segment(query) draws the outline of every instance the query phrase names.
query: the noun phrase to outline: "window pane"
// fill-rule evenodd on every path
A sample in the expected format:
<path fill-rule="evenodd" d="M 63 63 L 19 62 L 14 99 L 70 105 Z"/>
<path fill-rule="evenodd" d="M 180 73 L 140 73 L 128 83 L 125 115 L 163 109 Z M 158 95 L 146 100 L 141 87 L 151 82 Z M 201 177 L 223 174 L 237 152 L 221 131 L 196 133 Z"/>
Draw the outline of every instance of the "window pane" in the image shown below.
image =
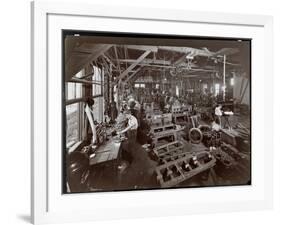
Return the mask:
<path fill-rule="evenodd" d="M 75 97 L 75 83 L 68 82 L 67 85 L 67 99 L 69 100 L 70 99 L 74 99 Z"/>
<path fill-rule="evenodd" d="M 230 81 L 230 85 L 233 86 L 234 84 L 234 78 L 231 78 Z"/>
<path fill-rule="evenodd" d="M 82 70 L 78 72 L 75 76 L 75 77 L 80 78 L 84 75 L 84 69 L 82 69 Z"/>
<path fill-rule="evenodd" d="M 219 94 L 220 84 L 215 84 L 215 95 L 217 96 Z"/>
<path fill-rule="evenodd" d="M 75 84 L 76 88 L 75 98 L 81 98 L 82 96 L 82 84 L 81 83 L 77 83 Z"/>
<path fill-rule="evenodd" d="M 83 84 L 79 83 L 68 82 L 67 85 L 67 100 L 75 99 L 77 98 L 81 98 L 82 96 L 82 85 Z"/>
<path fill-rule="evenodd" d="M 71 145 L 71 143 L 75 143 L 75 142 L 79 141 L 79 103 L 73 103 L 75 104 L 67 105 L 66 108 L 66 146 Z"/>
<path fill-rule="evenodd" d="M 98 95 L 101 95 L 102 93 L 101 94 L 102 89 L 101 88 L 102 74 L 102 70 L 95 66 L 93 67 L 94 73 L 94 74 L 92 78 L 92 80 L 96 83 L 92 85 L 93 89 L 92 94 L 94 96 Z"/>
<path fill-rule="evenodd" d="M 95 104 L 94 102 L 93 108 L 94 120 L 96 120 L 98 122 L 102 122 L 103 120 L 103 97 L 96 97 L 95 99 L 94 97 Z"/>
<path fill-rule="evenodd" d="M 176 84 L 176 96 L 179 96 L 179 88 Z"/>

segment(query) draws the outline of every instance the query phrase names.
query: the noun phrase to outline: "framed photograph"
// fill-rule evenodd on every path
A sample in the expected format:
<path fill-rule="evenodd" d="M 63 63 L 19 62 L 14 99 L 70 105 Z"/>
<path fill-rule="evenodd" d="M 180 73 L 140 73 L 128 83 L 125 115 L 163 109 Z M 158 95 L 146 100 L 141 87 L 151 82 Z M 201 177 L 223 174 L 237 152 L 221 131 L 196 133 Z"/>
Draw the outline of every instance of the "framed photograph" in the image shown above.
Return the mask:
<path fill-rule="evenodd" d="M 241 15 L 133 8 L 120 8 L 97 5 L 40 2 L 32 2 L 33 47 L 32 52 L 32 138 L 32 218 L 34 224 L 124 218 L 146 217 L 195 213 L 264 209 L 272 207 L 272 172 L 273 126 L 272 115 L 273 103 L 265 94 L 272 96 L 272 18 L 267 16 Z"/>

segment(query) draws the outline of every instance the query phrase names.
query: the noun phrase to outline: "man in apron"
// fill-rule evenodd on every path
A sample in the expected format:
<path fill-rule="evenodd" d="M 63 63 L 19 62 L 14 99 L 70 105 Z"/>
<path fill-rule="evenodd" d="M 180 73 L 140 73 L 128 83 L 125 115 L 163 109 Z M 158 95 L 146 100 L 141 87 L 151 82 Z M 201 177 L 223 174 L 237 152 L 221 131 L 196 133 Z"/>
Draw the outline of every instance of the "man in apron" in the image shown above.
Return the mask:
<path fill-rule="evenodd" d="M 126 116 L 128 120 L 128 122 L 126 128 L 121 131 L 117 132 L 117 136 L 118 135 L 125 133 L 128 139 L 128 149 L 124 150 L 130 155 L 130 159 L 132 157 L 133 153 L 133 151 L 135 148 L 137 134 L 138 122 L 137 118 L 132 115 L 130 111 L 128 111 L 126 112 Z M 130 161 L 129 163 L 131 163 Z"/>

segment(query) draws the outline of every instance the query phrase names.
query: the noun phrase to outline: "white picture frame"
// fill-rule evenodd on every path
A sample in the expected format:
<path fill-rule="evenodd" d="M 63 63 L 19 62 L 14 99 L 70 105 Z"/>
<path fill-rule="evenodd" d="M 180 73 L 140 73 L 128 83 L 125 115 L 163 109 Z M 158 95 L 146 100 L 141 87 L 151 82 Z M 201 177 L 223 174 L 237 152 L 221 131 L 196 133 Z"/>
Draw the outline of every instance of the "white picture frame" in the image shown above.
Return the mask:
<path fill-rule="evenodd" d="M 230 14 L 207 12 L 191 12 L 183 10 L 170 10 L 146 8 L 113 7 L 80 3 L 70 3 L 37 1 L 32 3 L 32 120 L 32 158 L 32 193 L 31 202 L 32 222 L 35 224 L 128 218 L 179 215 L 194 213 L 219 212 L 246 210 L 267 209 L 272 208 L 273 202 L 273 87 L 273 75 L 272 16 Z M 61 29 L 68 29 L 113 31 L 176 34 L 187 34 L 187 29 L 193 35 L 209 36 L 238 37 L 250 38 L 253 40 L 252 53 L 252 112 L 254 112 L 252 119 L 252 185 L 237 187 L 194 188 L 171 190 L 138 191 L 111 193 L 92 193 L 69 195 L 62 194 L 61 187 L 61 120 L 60 116 L 61 98 L 57 96 L 61 88 Z"/>

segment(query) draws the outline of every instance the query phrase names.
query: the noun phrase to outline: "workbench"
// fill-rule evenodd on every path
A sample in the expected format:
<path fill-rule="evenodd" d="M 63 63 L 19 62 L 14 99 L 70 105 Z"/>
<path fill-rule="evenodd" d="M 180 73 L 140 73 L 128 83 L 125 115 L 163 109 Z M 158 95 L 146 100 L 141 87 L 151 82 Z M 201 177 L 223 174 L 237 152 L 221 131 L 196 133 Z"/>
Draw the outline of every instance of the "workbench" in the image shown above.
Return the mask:
<path fill-rule="evenodd" d="M 120 157 L 121 153 L 121 140 L 120 142 L 115 140 L 112 138 L 110 138 L 110 139 L 100 146 L 99 146 L 95 152 L 90 155 L 90 164 L 91 166 L 96 165 L 100 165 L 109 162 L 118 161 Z"/>

